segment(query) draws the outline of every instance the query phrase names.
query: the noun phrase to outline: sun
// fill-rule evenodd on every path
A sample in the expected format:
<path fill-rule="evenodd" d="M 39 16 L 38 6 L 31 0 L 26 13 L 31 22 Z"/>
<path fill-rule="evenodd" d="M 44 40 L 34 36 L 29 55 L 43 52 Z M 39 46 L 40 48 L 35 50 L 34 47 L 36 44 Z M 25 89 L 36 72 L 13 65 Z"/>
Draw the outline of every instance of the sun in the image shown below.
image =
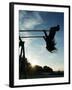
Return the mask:
<path fill-rule="evenodd" d="M 34 67 L 34 66 L 39 64 L 37 63 L 39 63 L 37 58 L 33 55 L 31 56 L 30 54 L 28 57 L 28 61 L 29 61 L 32 67 Z"/>
<path fill-rule="evenodd" d="M 31 64 L 33 68 L 35 65 L 37 65 L 38 61 L 37 63 L 37 60 L 31 60 Z"/>

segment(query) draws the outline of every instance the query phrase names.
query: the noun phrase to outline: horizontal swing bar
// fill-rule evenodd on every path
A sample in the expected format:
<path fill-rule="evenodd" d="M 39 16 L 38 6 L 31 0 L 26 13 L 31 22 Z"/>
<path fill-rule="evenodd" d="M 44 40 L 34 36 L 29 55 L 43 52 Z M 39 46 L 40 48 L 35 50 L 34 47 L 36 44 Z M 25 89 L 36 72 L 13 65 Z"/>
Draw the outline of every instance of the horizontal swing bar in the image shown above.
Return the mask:
<path fill-rule="evenodd" d="M 25 37 L 20 37 L 23 38 L 43 38 L 45 36 L 23 36 Z"/>
<path fill-rule="evenodd" d="M 43 32 L 44 31 L 49 32 L 49 30 L 19 30 L 19 32 Z"/>

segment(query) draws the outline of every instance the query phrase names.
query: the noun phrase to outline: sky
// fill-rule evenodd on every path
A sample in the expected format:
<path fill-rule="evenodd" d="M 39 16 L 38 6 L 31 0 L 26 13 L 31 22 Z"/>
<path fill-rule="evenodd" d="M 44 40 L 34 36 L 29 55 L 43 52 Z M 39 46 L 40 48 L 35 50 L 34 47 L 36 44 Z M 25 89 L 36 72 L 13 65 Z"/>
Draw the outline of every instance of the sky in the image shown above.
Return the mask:
<path fill-rule="evenodd" d="M 33 66 L 37 64 L 37 65 L 44 66 L 46 65 L 52 68 L 54 69 L 52 70 L 64 70 L 64 13 L 62 12 L 53 12 L 37 11 L 33 11 L 19 10 L 19 30 L 48 30 L 52 27 L 57 26 L 55 25 L 60 25 L 60 31 L 56 33 L 55 38 L 56 44 L 56 48 L 59 50 L 55 51 L 57 52 L 51 53 L 46 49 L 46 43 L 44 39 L 42 38 L 22 38 L 23 41 L 25 41 L 25 56 L 27 59 L 32 65 Z M 44 33 L 42 32 L 19 32 L 20 37 L 25 36 L 32 36 L 32 35 L 36 36 L 40 35 L 39 36 L 41 35 L 44 36 Z"/>

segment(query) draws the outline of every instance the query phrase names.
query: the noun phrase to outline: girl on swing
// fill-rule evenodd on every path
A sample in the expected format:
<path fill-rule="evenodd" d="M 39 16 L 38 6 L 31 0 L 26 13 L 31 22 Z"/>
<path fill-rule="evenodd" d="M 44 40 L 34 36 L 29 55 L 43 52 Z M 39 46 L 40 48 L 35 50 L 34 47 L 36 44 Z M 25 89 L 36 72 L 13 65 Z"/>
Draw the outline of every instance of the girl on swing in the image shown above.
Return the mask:
<path fill-rule="evenodd" d="M 43 31 L 45 35 L 44 37 L 43 37 L 46 42 L 46 47 L 49 52 L 54 53 L 52 52 L 58 49 L 55 47 L 56 44 L 54 39 L 56 32 L 60 30 L 60 26 L 58 25 L 54 27 L 51 27 L 49 33 L 49 34 L 48 36 L 45 30 L 43 30 Z"/>

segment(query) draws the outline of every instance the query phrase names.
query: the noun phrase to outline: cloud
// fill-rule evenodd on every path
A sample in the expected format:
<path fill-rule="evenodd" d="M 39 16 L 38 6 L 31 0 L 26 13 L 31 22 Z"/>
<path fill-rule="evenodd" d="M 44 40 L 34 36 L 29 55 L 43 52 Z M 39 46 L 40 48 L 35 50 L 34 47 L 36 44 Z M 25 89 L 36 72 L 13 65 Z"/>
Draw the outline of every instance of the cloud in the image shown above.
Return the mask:
<path fill-rule="evenodd" d="M 43 23 L 43 21 L 39 13 L 37 12 L 24 11 L 20 11 L 19 16 L 19 29 L 23 30 L 27 30 L 30 29 L 28 30 L 32 29 L 31 30 L 35 28 L 35 26 L 39 25 Z"/>
<path fill-rule="evenodd" d="M 39 13 L 37 12 L 32 11 L 34 12 L 31 11 L 27 11 L 21 10 L 19 12 L 19 29 L 22 30 L 34 30 L 36 26 L 42 24 L 43 22 L 43 21 Z M 29 38 L 25 39 L 27 38 L 23 39 L 25 38 L 21 39 L 26 42 L 25 45 L 27 48 L 31 42 L 31 39 Z M 20 36 L 30 36 L 32 34 L 28 32 L 23 32 L 25 33 L 20 33 Z"/>

